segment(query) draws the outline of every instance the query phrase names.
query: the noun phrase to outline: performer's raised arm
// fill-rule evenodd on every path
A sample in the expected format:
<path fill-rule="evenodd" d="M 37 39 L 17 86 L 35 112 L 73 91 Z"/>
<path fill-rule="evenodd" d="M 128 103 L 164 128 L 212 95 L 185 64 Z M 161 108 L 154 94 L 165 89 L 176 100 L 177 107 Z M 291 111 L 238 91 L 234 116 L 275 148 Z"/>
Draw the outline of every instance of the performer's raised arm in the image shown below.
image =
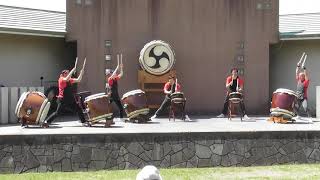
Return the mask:
<path fill-rule="evenodd" d="M 120 79 L 123 75 L 123 66 L 122 57 L 122 53 L 120 56 L 120 74 L 119 72 L 118 76 Z"/>
<path fill-rule="evenodd" d="M 117 65 L 116 69 L 115 69 L 110 77 L 111 78 L 113 78 L 117 76 L 117 72 L 119 68 L 119 55 L 117 55 Z"/>
<path fill-rule="evenodd" d="M 171 93 L 171 89 L 169 90 L 168 91 L 170 84 L 166 83 L 168 84 L 165 84 L 164 89 L 163 89 L 165 94 L 168 95 L 172 94 Z"/>
<path fill-rule="evenodd" d="M 74 67 L 70 72 L 69 71 L 67 76 L 62 78 L 63 82 L 64 80 L 65 82 L 70 80 L 72 75 L 76 70 Z"/>
<path fill-rule="evenodd" d="M 303 72 L 305 76 L 305 80 L 309 81 L 307 80 L 309 80 L 309 76 L 305 67 L 303 67 Z"/>

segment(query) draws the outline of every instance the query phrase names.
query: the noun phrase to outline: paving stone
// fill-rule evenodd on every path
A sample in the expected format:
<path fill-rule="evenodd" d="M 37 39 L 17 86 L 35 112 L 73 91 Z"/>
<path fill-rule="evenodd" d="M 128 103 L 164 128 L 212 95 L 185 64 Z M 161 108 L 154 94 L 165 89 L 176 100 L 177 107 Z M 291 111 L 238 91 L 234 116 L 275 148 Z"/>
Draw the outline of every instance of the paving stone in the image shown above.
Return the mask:
<path fill-rule="evenodd" d="M 133 143 L 135 142 L 131 143 L 130 144 L 127 149 L 128 151 L 129 152 L 137 156 L 139 156 L 143 151 L 144 153 L 144 150 L 142 146 L 138 143 Z"/>
<path fill-rule="evenodd" d="M 211 156 L 211 165 L 214 166 L 220 166 L 221 164 L 221 158 L 222 160 L 221 156 L 214 154 Z"/>
<path fill-rule="evenodd" d="M 22 173 L 23 169 L 24 169 L 24 165 L 22 163 L 18 162 L 15 163 L 14 173 L 18 173 L 16 174 Z"/>
<path fill-rule="evenodd" d="M 105 161 L 107 158 L 107 154 L 111 153 L 110 152 L 104 149 L 102 149 L 92 148 L 92 155 L 91 160 L 100 161 Z"/>
<path fill-rule="evenodd" d="M 8 146 L 4 148 L 3 147 L 2 151 L 9 152 L 11 153 L 13 151 L 13 147 L 12 146 Z"/>
<path fill-rule="evenodd" d="M 65 159 L 62 160 L 62 165 L 61 163 L 62 166 L 61 167 L 62 169 L 61 170 L 65 172 L 71 172 L 72 171 L 72 167 L 70 159 L 65 158 Z"/>
<path fill-rule="evenodd" d="M 36 156 L 41 155 L 45 155 L 45 149 L 31 149 L 33 148 L 30 149 L 32 153 Z"/>
<path fill-rule="evenodd" d="M 80 157 L 80 162 L 89 163 L 91 161 L 92 153 L 92 148 L 88 147 L 80 147 L 80 155 L 79 153 Z"/>
<path fill-rule="evenodd" d="M 217 155 L 221 155 L 219 156 L 223 155 L 223 144 L 215 144 L 211 146 L 210 147 L 210 148 L 212 152 L 213 153 Z"/>
<path fill-rule="evenodd" d="M 186 161 L 190 159 L 194 156 L 195 156 L 195 150 L 193 150 L 189 148 L 184 148 L 186 149 L 183 149 L 182 153 L 183 151 L 183 159 Z"/>
<path fill-rule="evenodd" d="M 57 172 L 62 171 L 62 169 L 61 162 L 57 162 L 53 164 L 52 167 L 53 172 L 54 171 L 59 171 Z"/>
<path fill-rule="evenodd" d="M 175 153 L 182 150 L 183 149 L 182 144 L 176 144 L 171 146 L 174 153 Z"/>
<path fill-rule="evenodd" d="M 195 152 L 198 158 L 205 159 L 209 159 L 211 157 L 212 153 L 209 147 L 197 144 L 195 146 L 196 152 Z"/>
<path fill-rule="evenodd" d="M 105 169 L 106 161 L 91 161 L 90 165 L 88 166 L 90 167 L 94 167 L 89 169 L 97 170 L 101 170 Z"/>
<path fill-rule="evenodd" d="M 14 164 L 13 157 L 11 156 L 7 156 L 3 158 L 0 160 L 0 167 L 3 168 L 14 168 L 15 165 Z"/>
<path fill-rule="evenodd" d="M 43 173 L 48 171 L 47 166 L 45 165 L 40 165 L 37 170 L 37 172 L 42 172 Z"/>
<path fill-rule="evenodd" d="M 31 152 L 32 151 L 27 151 L 27 152 L 24 157 L 23 156 L 22 162 L 26 168 L 26 170 L 32 169 L 34 168 L 38 168 L 36 167 L 40 166 L 40 162 L 37 159 Z"/>
<path fill-rule="evenodd" d="M 211 167 L 211 163 L 212 165 L 211 159 L 199 159 L 198 162 L 198 167 L 201 167 L 199 168 L 204 167 Z"/>
<path fill-rule="evenodd" d="M 64 150 L 54 149 L 54 162 L 58 162 L 65 158 L 66 156 L 66 152 Z"/>
<path fill-rule="evenodd" d="M 320 150 L 318 149 L 314 149 L 309 158 L 314 160 L 319 161 L 320 159 Z"/>
<path fill-rule="evenodd" d="M 72 150 L 72 154 L 80 154 L 80 146 L 76 145 L 74 145 Z"/>
<path fill-rule="evenodd" d="M 183 155 L 182 151 L 178 151 L 180 152 L 174 153 L 175 154 L 171 155 L 171 159 L 170 160 L 171 166 L 173 166 L 177 164 L 180 164 L 185 161 L 183 159 Z"/>

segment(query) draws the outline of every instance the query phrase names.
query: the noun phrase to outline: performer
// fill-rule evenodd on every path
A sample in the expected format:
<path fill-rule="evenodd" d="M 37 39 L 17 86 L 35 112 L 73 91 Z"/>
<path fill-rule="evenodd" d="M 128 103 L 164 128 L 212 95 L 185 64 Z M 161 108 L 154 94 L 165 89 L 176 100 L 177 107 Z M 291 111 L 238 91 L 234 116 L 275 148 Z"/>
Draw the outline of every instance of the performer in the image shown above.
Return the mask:
<path fill-rule="evenodd" d="M 222 118 L 226 117 L 228 109 L 229 103 L 229 94 L 232 92 L 242 92 L 243 90 L 243 86 L 244 82 L 238 75 L 238 70 L 237 68 L 233 68 L 231 71 L 231 75 L 227 77 L 226 82 L 227 93 L 225 98 L 224 105 L 222 112 L 223 113 L 216 117 L 221 118 Z M 241 111 L 243 112 L 244 116 L 245 119 L 249 119 L 249 118 L 246 114 L 244 102 L 242 101 L 241 100 L 240 105 Z"/>
<path fill-rule="evenodd" d="M 63 70 L 58 80 L 59 93 L 57 97 L 57 108 L 55 112 L 54 112 L 49 116 L 48 116 L 44 122 L 44 127 L 48 127 L 48 126 L 61 112 L 61 107 L 64 103 L 64 101 L 65 93 L 68 88 L 71 88 L 71 85 L 75 83 L 79 83 L 82 79 L 84 73 L 85 63 L 86 65 L 86 60 L 85 58 L 84 63 L 79 75 L 78 78 L 73 78 L 71 77 L 73 73 L 75 73 L 77 65 L 77 58 L 73 69 L 71 71 L 67 70 Z M 81 122 L 81 123 L 85 123 L 85 118 L 83 114 L 82 109 L 77 105 L 75 105 L 76 111 Z M 74 103 L 73 101 L 71 104 L 76 104 L 73 98 Z M 72 91 L 69 92 L 73 93 Z"/>
<path fill-rule="evenodd" d="M 164 86 L 163 90 L 165 95 L 166 95 L 164 100 L 159 108 L 151 118 L 152 119 L 159 117 L 160 114 L 166 109 L 170 106 L 171 102 L 171 94 L 177 92 L 181 92 L 181 85 L 176 82 L 176 78 L 174 76 L 170 75 L 168 81 Z M 186 114 L 184 119 L 189 120 L 189 118 Z"/>
<path fill-rule="evenodd" d="M 298 107 L 296 107 L 296 112 L 298 116 L 297 116 L 299 119 L 299 110 L 302 105 L 304 111 L 307 115 L 309 118 L 310 116 L 307 104 L 307 92 L 310 80 L 305 66 L 305 63 L 307 56 L 305 53 L 302 55 L 302 57 L 298 63 L 297 62 L 296 72 L 297 90 L 296 92 L 297 96 L 297 101 Z M 303 58 L 304 60 L 305 61 L 301 62 Z"/>
<path fill-rule="evenodd" d="M 107 93 L 110 97 L 110 103 L 114 102 L 117 106 L 119 110 L 120 114 L 120 119 L 123 119 L 124 109 L 121 103 L 120 97 L 118 91 L 118 81 L 122 78 L 123 74 L 123 66 L 122 59 L 122 55 L 121 53 L 120 60 L 121 58 L 120 68 L 120 72 L 118 75 L 117 72 L 119 69 L 119 55 L 117 55 L 118 63 L 118 64 L 115 70 L 106 69 L 107 84 L 106 85 Z"/>

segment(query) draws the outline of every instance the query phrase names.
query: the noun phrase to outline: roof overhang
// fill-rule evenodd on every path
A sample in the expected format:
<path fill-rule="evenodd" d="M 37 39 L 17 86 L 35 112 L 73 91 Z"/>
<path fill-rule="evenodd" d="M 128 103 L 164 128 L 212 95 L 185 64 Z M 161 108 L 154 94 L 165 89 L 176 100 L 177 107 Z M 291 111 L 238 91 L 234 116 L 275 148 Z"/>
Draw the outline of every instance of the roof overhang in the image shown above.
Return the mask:
<path fill-rule="evenodd" d="M 279 34 L 280 36 L 280 40 L 309 40 L 320 39 L 320 34 L 317 34 L 305 33 L 305 30 L 298 30 L 300 31 L 284 32 L 280 32 Z"/>
<path fill-rule="evenodd" d="M 45 30 L 29 29 L 9 28 L 11 27 L 0 27 L 0 33 L 3 34 L 9 34 L 24 35 L 37 36 L 52 37 L 61 38 L 65 38 L 66 32 L 49 31 Z"/>
<path fill-rule="evenodd" d="M 320 34 L 315 34 L 317 35 L 295 35 L 287 36 L 289 35 L 284 36 L 280 35 L 280 40 L 320 40 Z"/>

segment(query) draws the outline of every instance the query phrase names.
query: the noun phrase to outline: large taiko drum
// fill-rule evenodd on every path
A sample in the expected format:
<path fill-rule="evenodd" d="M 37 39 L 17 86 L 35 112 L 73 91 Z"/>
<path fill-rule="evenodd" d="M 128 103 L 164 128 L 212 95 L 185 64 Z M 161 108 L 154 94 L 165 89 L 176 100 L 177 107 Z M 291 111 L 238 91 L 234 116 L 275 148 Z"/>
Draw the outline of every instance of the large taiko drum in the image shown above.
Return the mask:
<path fill-rule="evenodd" d="M 155 40 L 146 44 L 140 52 L 139 61 L 141 67 L 146 71 L 151 74 L 156 75 L 162 75 L 166 73 L 171 70 L 175 62 L 175 54 L 172 47 L 167 43 L 163 41 L 159 40 Z"/>
<path fill-rule="evenodd" d="M 124 94 L 122 98 L 122 101 L 124 105 L 126 113 L 128 118 L 131 119 L 135 118 L 140 115 L 146 115 L 149 113 L 149 109 L 147 105 L 147 101 L 146 97 L 145 92 L 139 89 L 131 91 L 130 91 Z"/>
<path fill-rule="evenodd" d="M 97 93 L 99 94 L 94 94 L 86 97 L 84 103 L 86 104 L 88 117 L 89 118 L 88 121 L 92 123 L 94 123 L 98 122 L 102 120 L 112 120 L 113 116 L 113 113 L 111 104 L 109 103 L 109 99 L 107 95 L 104 93 Z"/>
<path fill-rule="evenodd" d="M 295 92 L 291 90 L 280 88 L 282 89 L 277 89 L 274 93 L 273 91 L 272 102 L 270 112 L 271 112 L 270 115 L 273 116 L 277 117 L 281 117 L 285 118 L 290 119 L 295 116 L 294 110 L 294 106 L 296 101 L 297 96 Z"/>
<path fill-rule="evenodd" d="M 46 117 L 50 108 L 50 103 L 46 97 L 43 93 L 34 91 L 35 92 L 26 92 L 21 95 L 18 102 L 16 106 L 15 113 L 20 120 L 21 118 L 21 123 L 28 125 L 35 125 L 42 124 Z"/>

